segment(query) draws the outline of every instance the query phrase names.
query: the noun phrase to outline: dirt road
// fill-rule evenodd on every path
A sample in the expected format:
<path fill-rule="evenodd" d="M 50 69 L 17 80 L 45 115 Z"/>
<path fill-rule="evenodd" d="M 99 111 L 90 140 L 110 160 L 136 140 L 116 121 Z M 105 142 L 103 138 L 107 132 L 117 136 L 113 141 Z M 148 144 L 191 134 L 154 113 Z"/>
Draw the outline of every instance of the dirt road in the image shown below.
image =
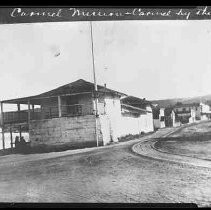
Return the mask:
<path fill-rule="evenodd" d="M 139 139 L 106 147 L 86 149 L 86 152 L 76 151 L 69 151 L 45 154 L 17 155 L 0 156 L 0 202 L 75 202 L 79 203 L 84 202 L 102 202 L 111 203 L 121 202 L 134 203 L 141 202 L 150 203 L 191 202 L 196 203 L 201 206 L 211 205 L 211 169 L 186 164 L 182 164 L 150 158 L 138 155 L 133 152 L 131 148 L 134 144 L 140 141 Z M 143 141 L 149 138 L 162 136 L 173 130 L 171 129 L 163 129 L 153 134 L 145 137 L 141 139 Z"/>

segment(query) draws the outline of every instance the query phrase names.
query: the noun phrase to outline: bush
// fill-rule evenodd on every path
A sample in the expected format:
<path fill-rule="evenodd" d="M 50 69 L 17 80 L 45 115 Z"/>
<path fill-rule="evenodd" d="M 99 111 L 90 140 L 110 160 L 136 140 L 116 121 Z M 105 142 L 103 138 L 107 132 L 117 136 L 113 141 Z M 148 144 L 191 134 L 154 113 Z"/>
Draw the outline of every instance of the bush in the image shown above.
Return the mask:
<path fill-rule="evenodd" d="M 131 140 L 139 138 L 143 136 L 143 133 L 139 134 L 137 134 L 135 135 L 129 134 L 125 136 L 118 138 L 119 142 L 122 142 Z"/>
<path fill-rule="evenodd" d="M 30 148 L 30 153 L 44 153 L 55 152 L 59 152 L 68 150 L 72 150 L 85 148 L 96 147 L 96 142 L 92 141 L 94 142 L 85 142 L 74 144 L 69 143 L 69 144 L 52 145 L 48 145 L 44 144 L 35 146 Z M 102 146 L 100 143 L 99 146 Z"/>

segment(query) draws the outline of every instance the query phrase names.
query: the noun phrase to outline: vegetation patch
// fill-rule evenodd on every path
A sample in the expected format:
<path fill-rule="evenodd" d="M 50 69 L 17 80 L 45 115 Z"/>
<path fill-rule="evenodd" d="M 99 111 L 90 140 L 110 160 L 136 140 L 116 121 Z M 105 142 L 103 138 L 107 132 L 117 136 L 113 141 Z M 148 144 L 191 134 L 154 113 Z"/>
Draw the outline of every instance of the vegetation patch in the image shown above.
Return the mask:
<path fill-rule="evenodd" d="M 0 156 L 2 156 L 12 154 L 30 154 L 43 153 L 56 152 L 60 152 L 68 150 L 72 150 L 86 148 L 96 147 L 96 142 L 81 142 L 83 143 L 71 144 L 72 143 L 67 144 L 53 145 L 49 145 L 43 144 L 32 147 L 29 145 L 28 145 L 24 148 L 18 150 L 14 148 L 12 150 L 11 148 L 3 150 L 0 151 Z M 99 143 L 99 146 L 102 146 L 102 143 Z"/>
<path fill-rule="evenodd" d="M 149 135 L 155 132 L 144 133 L 146 132 L 142 132 L 139 134 L 134 135 L 130 134 L 126 135 L 118 138 L 119 143 L 120 142 L 123 142 L 132 140 L 140 138 L 144 136 Z"/>

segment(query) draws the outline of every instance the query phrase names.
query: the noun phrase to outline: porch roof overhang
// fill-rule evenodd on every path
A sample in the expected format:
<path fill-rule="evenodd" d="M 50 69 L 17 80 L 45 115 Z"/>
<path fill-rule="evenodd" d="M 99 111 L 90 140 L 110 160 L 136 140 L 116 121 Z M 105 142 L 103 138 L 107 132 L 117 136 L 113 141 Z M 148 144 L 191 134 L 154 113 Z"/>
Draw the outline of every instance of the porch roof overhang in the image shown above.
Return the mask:
<path fill-rule="evenodd" d="M 3 100 L 1 101 L 2 103 L 17 104 L 28 104 L 28 101 L 30 101 L 30 103 L 36 105 L 40 105 L 42 100 L 44 99 L 56 97 L 61 96 L 70 96 L 86 94 L 90 94 L 94 93 L 94 84 L 81 79 L 76 81 L 49 91 L 38 95 L 26 97 L 11 99 L 7 100 Z M 126 94 L 113 90 L 107 88 L 99 85 L 97 85 L 98 91 L 96 92 L 106 94 L 111 94 L 116 95 L 120 97 L 123 96 L 127 96 Z"/>
<path fill-rule="evenodd" d="M 129 111 L 135 111 L 136 113 L 143 114 L 151 113 L 152 112 L 145 109 L 139 108 L 126 104 L 121 104 L 122 107 Z"/>
<path fill-rule="evenodd" d="M 6 100 L 1 101 L 2 103 L 15 104 L 28 104 L 28 101 L 30 101 L 30 103 L 36 105 L 40 105 L 42 100 L 46 99 L 53 98 L 60 96 L 72 96 L 77 95 L 90 94 L 93 92 L 82 92 L 84 93 L 68 94 L 55 95 L 49 96 L 42 96 L 38 95 L 26 97 L 19 98 Z"/>
<path fill-rule="evenodd" d="M 134 107 L 141 108 L 139 109 L 145 110 L 145 109 L 147 105 L 152 106 L 152 103 L 149 101 L 145 99 L 138 98 L 138 97 L 131 96 L 127 96 L 121 99 L 122 104 L 125 104 L 130 105 Z"/>

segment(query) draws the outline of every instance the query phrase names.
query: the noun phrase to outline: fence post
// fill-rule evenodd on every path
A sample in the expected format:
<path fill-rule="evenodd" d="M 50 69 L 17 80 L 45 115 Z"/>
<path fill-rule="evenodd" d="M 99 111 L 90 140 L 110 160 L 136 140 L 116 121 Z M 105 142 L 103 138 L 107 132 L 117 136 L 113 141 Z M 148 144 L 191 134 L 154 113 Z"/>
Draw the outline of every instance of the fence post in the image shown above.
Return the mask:
<path fill-rule="evenodd" d="M 58 107 L 59 117 L 62 117 L 61 102 L 61 96 L 58 96 Z"/>
<path fill-rule="evenodd" d="M 18 120 L 20 123 L 20 104 L 18 102 L 17 106 L 18 112 Z"/>
<path fill-rule="evenodd" d="M 20 124 L 19 126 L 19 136 L 21 139 L 22 135 L 22 128 Z"/>
<path fill-rule="evenodd" d="M 2 141 L 3 151 L 5 148 L 5 142 L 4 129 L 4 121 L 3 108 L 3 102 L 0 102 L 1 110 L 1 117 L 2 131 Z"/>
<path fill-rule="evenodd" d="M 28 100 L 28 125 L 30 122 L 30 113 L 31 115 L 30 110 L 30 100 Z"/>
<path fill-rule="evenodd" d="M 13 141 L 12 128 L 10 126 L 10 135 L 11 145 L 11 149 L 13 149 Z"/>

